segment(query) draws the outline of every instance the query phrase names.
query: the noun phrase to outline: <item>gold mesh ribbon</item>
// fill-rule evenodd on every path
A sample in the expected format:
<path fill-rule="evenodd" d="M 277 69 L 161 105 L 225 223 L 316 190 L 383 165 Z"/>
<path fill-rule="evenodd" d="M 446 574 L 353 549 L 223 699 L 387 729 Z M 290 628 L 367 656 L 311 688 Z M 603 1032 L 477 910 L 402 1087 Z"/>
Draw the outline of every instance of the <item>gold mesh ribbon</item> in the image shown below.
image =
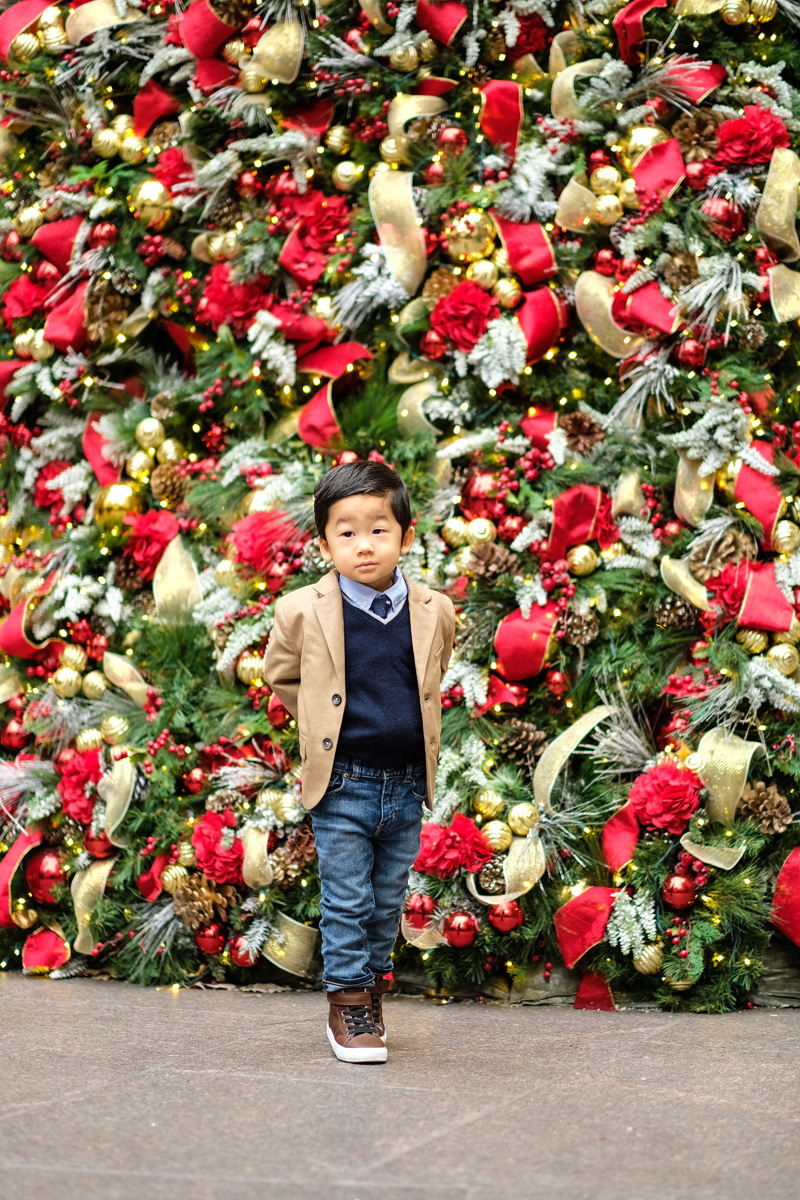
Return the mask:
<path fill-rule="evenodd" d="M 153 578 L 153 593 L 158 620 L 174 620 L 183 619 L 202 598 L 202 591 L 196 566 L 193 559 L 184 546 L 181 538 L 179 534 L 170 541 L 159 562 Z"/>
<path fill-rule="evenodd" d="M 766 243 L 781 260 L 794 261 L 800 258 L 800 243 L 796 228 L 796 223 L 800 178 L 800 157 L 789 148 L 778 148 L 773 151 L 768 174 L 755 217 L 756 227 Z"/>
<path fill-rule="evenodd" d="M 435 116 L 446 110 L 447 105 L 443 98 L 434 96 L 412 95 L 401 93 L 392 100 L 386 117 L 389 136 L 397 137 L 404 134 L 406 124 L 413 119 Z"/>
<path fill-rule="evenodd" d="M 507 902 L 527 893 L 543 875 L 546 867 L 546 857 L 538 834 L 531 833 L 528 837 L 514 837 L 503 865 L 503 872 L 506 888 L 504 893 L 497 895 L 483 893 L 478 890 L 475 874 L 467 874 L 467 887 L 471 894 L 483 904 L 488 906 Z"/>
<path fill-rule="evenodd" d="M 396 385 L 407 385 L 419 382 L 430 377 L 434 374 L 440 375 L 439 368 L 427 360 L 412 359 L 407 351 L 401 351 L 388 368 L 387 377 L 389 382 Z"/>
<path fill-rule="evenodd" d="M 402 436 L 412 436 L 423 433 L 438 433 L 437 429 L 427 418 L 423 409 L 424 402 L 438 393 L 439 389 L 438 378 L 428 378 L 417 383 L 406 389 L 398 401 L 397 408 L 397 422 L 399 431 Z"/>
<path fill-rule="evenodd" d="M 367 17 L 370 23 L 377 32 L 384 35 L 394 32 L 394 27 L 386 22 L 382 12 L 379 0 L 359 0 L 359 4 L 362 11 Z"/>
<path fill-rule="evenodd" d="M 713 501 L 715 472 L 702 476 L 698 469 L 700 464 L 698 460 L 690 459 L 683 449 L 679 454 L 679 459 L 673 503 L 676 514 L 687 525 L 695 527 L 702 521 Z"/>
<path fill-rule="evenodd" d="M 770 298 L 775 317 L 778 322 L 786 322 L 800 318 L 800 272 L 791 270 L 782 263 L 769 268 L 767 273 L 770 281 Z"/>
<path fill-rule="evenodd" d="M 580 44 L 576 30 L 568 29 L 556 34 L 550 46 L 548 72 L 554 78 L 562 72 L 568 65 L 567 60 L 579 52 Z"/>
<path fill-rule="evenodd" d="M 410 297 L 414 296 L 424 279 L 427 263 L 424 235 L 418 219 L 412 193 L 413 173 L 390 170 L 376 174 L 369 185 L 369 204 L 380 242 L 383 248 L 389 269 Z"/>
<path fill-rule="evenodd" d="M 551 95 L 551 110 L 554 117 L 561 120 L 584 120 L 586 115 L 578 100 L 575 90 L 575 83 L 578 78 L 594 76 L 600 73 L 604 65 L 603 59 L 593 59 L 566 67 L 558 73 L 553 84 Z"/>
<path fill-rule="evenodd" d="M 682 559 L 674 559 L 666 555 L 661 559 L 660 570 L 662 580 L 671 591 L 686 600 L 701 611 L 710 611 L 711 608 L 705 587 L 692 574 L 686 561 Z"/>
<path fill-rule="evenodd" d="M 103 672 L 112 684 L 124 691 L 138 704 L 143 705 L 147 698 L 147 683 L 139 672 L 126 657 L 112 652 L 106 651 L 103 658 Z"/>
<path fill-rule="evenodd" d="M 23 689 L 23 684 L 20 678 L 12 668 L 3 666 L 0 670 L 0 703 L 4 703 Z"/>
<path fill-rule="evenodd" d="M 116 858 L 106 858 L 93 861 L 86 869 L 75 873 L 70 885 L 78 933 L 74 941 L 74 951 L 83 954 L 90 954 L 97 944 L 97 938 L 88 925 L 104 891 Z"/>
<path fill-rule="evenodd" d="M 241 833 L 241 839 L 244 849 L 242 872 L 245 883 L 252 889 L 268 886 L 273 881 L 273 870 L 270 864 L 267 847 L 268 833 L 251 825 Z"/>
<path fill-rule="evenodd" d="M 559 197 L 555 221 L 560 226 L 574 232 L 582 233 L 590 222 L 595 208 L 597 197 L 575 177 L 568 182 Z"/>
<path fill-rule="evenodd" d="M 763 753 L 763 748 L 759 742 L 749 742 L 719 726 L 703 735 L 697 749 L 697 764 L 694 768 L 706 787 L 708 795 L 706 810 L 710 819 L 724 824 L 728 827 L 732 826 L 737 806 L 742 795 L 752 757 L 756 753 Z"/>
<path fill-rule="evenodd" d="M 312 978 L 316 972 L 317 958 L 320 937 L 319 931 L 294 920 L 282 912 L 276 910 L 273 920 L 273 931 L 262 949 L 262 956 L 286 972 L 305 978 Z"/>
<path fill-rule="evenodd" d="M 534 772 L 533 789 L 536 804 L 540 811 L 545 811 L 551 808 L 550 798 L 554 784 L 559 773 L 582 740 L 612 711 L 606 705 L 599 705 L 585 713 L 572 725 L 551 742 L 539 759 Z"/>
<path fill-rule="evenodd" d="M 611 303 L 615 285 L 611 278 L 592 271 L 584 271 L 578 278 L 575 288 L 575 303 L 578 316 L 587 332 L 594 342 L 613 357 L 619 359 L 628 357 L 636 353 L 646 340 L 625 330 L 615 322 L 611 314 Z"/>
<path fill-rule="evenodd" d="M 253 56 L 255 63 L 270 80 L 289 84 L 295 80 L 299 72 L 302 60 L 304 44 L 304 37 L 302 25 L 296 21 L 276 23 L 264 33 L 257 44 Z"/>
<path fill-rule="evenodd" d="M 634 471 L 627 471 L 620 476 L 612 496 L 612 516 L 615 521 L 621 516 L 639 516 L 645 503 L 638 472 Z"/>
<path fill-rule="evenodd" d="M 684 849 L 694 857 L 707 864 L 720 869 L 729 870 L 738 864 L 745 851 L 745 846 L 735 849 L 716 848 L 703 845 L 694 841 L 689 834 L 685 834 L 680 838 L 680 843 Z"/>
<path fill-rule="evenodd" d="M 427 950 L 446 943 L 446 939 L 440 931 L 434 921 L 420 930 L 409 924 L 404 913 L 401 919 L 400 929 L 403 937 L 410 945 L 419 950 Z"/>
<path fill-rule="evenodd" d="M 145 19 L 145 13 L 129 6 L 121 17 L 113 0 L 89 0 L 91 1 L 72 11 L 65 21 L 66 36 L 71 45 L 76 46 L 85 38 L 103 29 L 135 22 Z"/>
<path fill-rule="evenodd" d="M 110 771 L 105 774 L 97 785 L 97 790 L 106 805 L 105 828 L 106 835 L 115 846 L 122 847 L 127 846 L 127 840 L 115 832 L 125 817 L 133 797 L 136 780 L 136 770 L 129 755 L 116 759 Z"/>
<path fill-rule="evenodd" d="M 679 0 L 674 11 L 676 16 L 706 16 L 718 12 L 723 6 L 726 0 Z"/>

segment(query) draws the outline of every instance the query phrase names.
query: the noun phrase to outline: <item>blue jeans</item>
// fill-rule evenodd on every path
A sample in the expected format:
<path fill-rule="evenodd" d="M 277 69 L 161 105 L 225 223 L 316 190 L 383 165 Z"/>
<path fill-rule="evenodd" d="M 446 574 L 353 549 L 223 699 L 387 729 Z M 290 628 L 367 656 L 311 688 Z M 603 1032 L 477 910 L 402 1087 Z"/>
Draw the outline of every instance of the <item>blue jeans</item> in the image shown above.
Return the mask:
<path fill-rule="evenodd" d="M 388 769 L 373 767 L 353 759 L 336 756 L 327 792 L 311 812 L 321 883 L 321 922 L 324 990 L 361 989 L 371 986 L 376 975 L 384 975 L 391 970 L 391 953 L 396 940 L 409 871 L 419 851 L 422 810 L 425 795 L 426 769 L 424 764 Z"/>

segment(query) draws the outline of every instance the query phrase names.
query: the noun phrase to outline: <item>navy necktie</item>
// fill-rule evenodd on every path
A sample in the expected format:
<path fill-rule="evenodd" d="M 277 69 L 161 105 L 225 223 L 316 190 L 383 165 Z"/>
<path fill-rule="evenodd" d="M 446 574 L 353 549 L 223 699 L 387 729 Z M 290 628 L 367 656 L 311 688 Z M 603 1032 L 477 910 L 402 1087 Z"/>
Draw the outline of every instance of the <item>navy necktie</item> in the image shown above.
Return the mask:
<path fill-rule="evenodd" d="M 387 617 L 392 605 L 390 598 L 384 594 L 377 594 L 371 603 L 370 608 L 371 612 L 383 619 Z"/>

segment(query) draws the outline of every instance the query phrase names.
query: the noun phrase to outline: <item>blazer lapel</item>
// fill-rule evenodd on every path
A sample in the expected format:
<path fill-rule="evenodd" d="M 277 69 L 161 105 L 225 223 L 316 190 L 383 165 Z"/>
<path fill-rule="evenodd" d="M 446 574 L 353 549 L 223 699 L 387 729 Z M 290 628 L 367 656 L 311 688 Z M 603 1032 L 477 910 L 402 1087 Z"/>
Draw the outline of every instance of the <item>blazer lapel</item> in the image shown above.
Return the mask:
<path fill-rule="evenodd" d="M 318 595 L 314 603 L 314 609 L 330 653 L 341 691 L 345 691 L 345 651 L 341 593 L 338 582 L 338 576 L 335 570 L 330 570 L 315 586 Z"/>
<path fill-rule="evenodd" d="M 404 574 L 409 588 L 409 613 L 416 672 L 420 694 L 423 690 L 425 675 L 438 622 L 437 610 L 431 603 L 432 597 L 429 592 L 424 592 Z"/>

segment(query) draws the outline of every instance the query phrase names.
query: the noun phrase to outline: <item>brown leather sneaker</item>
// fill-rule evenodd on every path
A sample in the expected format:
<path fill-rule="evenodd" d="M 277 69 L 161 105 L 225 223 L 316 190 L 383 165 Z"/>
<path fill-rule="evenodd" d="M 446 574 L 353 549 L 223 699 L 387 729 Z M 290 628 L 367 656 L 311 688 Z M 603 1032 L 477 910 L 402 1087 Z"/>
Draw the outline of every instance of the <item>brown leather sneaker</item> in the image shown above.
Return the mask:
<path fill-rule="evenodd" d="M 386 1033 L 382 1007 L 383 996 L 393 988 L 394 978 L 376 976 L 373 988 L 369 990 L 371 995 L 373 1024 L 378 1035 L 385 1044 L 386 1038 Z"/>
<path fill-rule="evenodd" d="M 372 1013 L 372 992 L 341 990 L 326 993 L 329 1004 L 328 1039 L 337 1058 L 342 1061 L 356 1063 L 387 1061 L 387 1050 L 376 1030 Z"/>

